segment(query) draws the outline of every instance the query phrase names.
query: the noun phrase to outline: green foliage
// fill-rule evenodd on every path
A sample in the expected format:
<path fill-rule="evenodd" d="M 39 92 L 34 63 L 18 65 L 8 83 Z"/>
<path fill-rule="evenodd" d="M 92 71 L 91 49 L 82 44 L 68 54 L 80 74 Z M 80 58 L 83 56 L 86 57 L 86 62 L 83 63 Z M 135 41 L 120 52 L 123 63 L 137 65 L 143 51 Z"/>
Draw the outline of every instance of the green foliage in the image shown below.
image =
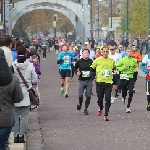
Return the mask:
<path fill-rule="evenodd" d="M 136 36 L 141 35 L 147 35 L 148 33 L 148 0 L 132 0 L 131 3 L 131 4 L 129 8 L 129 32 Z M 124 33 L 126 30 L 126 9 L 124 9 L 124 11 L 121 15 L 121 19 L 120 26 L 118 29 L 120 31 Z M 126 8 L 126 6 L 124 7 Z"/>

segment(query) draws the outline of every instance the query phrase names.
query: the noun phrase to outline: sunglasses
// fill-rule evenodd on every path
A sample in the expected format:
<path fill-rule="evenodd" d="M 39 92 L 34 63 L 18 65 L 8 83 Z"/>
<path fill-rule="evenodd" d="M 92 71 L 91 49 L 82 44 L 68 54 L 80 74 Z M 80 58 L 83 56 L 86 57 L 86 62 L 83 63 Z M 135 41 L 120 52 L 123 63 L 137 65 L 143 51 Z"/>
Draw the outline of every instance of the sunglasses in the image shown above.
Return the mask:
<path fill-rule="evenodd" d="M 109 49 L 112 50 L 116 50 L 114 49 Z"/>

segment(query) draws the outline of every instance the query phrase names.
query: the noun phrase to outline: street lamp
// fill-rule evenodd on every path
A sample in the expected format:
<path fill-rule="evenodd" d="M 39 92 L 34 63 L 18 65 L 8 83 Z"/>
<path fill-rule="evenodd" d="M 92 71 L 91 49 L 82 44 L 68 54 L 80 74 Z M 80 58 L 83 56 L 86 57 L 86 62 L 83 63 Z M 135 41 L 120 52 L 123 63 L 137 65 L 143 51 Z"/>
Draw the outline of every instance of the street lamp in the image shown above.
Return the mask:
<path fill-rule="evenodd" d="M 100 6 L 100 2 L 104 1 L 102 0 L 98 0 L 98 40 L 99 38 L 100 25 L 100 13 L 99 15 L 100 11 L 99 13 Z"/>
<path fill-rule="evenodd" d="M 129 0 L 127 0 L 126 6 L 127 4 L 126 8 L 127 6 L 126 11 L 126 39 L 128 39 L 128 22 L 129 10 Z"/>

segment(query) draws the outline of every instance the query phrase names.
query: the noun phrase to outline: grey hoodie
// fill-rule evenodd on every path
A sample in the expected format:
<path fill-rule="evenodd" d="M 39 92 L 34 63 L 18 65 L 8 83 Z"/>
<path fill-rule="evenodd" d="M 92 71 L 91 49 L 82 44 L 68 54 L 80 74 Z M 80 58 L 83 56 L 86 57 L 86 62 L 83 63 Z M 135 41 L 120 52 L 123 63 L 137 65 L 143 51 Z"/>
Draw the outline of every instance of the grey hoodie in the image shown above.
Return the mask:
<path fill-rule="evenodd" d="M 21 86 L 24 98 L 20 103 L 16 103 L 15 106 L 18 107 L 25 106 L 29 106 L 30 104 L 30 102 L 28 90 L 22 80 L 16 69 L 16 65 L 20 70 L 20 71 L 22 74 L 24 78 L 29 86 L 29 90 L 32 86 L 32 82 L 37 82 L 38 78 L 36 73 L 35 70 L 35 69 L 32 63 L 30 63 L 28 59 L 23 63 L 18 63 L 16 59 L 13 63 L 14 74 L 19 78 L 20 86 Z"/>

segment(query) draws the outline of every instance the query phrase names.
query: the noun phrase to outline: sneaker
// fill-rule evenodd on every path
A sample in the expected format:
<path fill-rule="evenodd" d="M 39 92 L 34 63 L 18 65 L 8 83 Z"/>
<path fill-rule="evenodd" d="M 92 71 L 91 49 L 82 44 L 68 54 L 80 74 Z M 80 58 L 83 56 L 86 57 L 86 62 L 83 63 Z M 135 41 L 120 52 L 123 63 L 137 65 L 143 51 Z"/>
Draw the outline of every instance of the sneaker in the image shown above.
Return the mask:
<path fill-rule="evenodd" d="M 126 111 L 126 113 L 131 113 L 131 112 L 130 108 L 127 108 Z"/>
<path fill-rule="evenodd" d="M 85 110 L 84 109 L 83 114 L 88 115 L 89 114 L 88 110 Z"/>
<path fill-rule="evenodd" d="M 133 90 L 133 93 L 135 93 L 135 87 Z"/>
<path fill-rule="evenodd" d="M 111 100 L 111 104 L 115 103 L 114 102 L 114 98 L 112 96 Z"/>
<path fill-rule="evenodd" d="M 19 143 L 25 143 L 24 136 L 25 135 L 19 135 Z"/>
<path fill-rule="evenodd" d="M 146 107 L 147 111 L 150 111 L 150 105 L 149 103 Z"/>
<path fill-rule="evenodd" d="M 102 114 L 102 110 L 98 110 L 97 115 L 97 116 L 101 116 Z"/>
<path fill-rule="evenodd" d="M 16 135 L 18 136 L 14 138 L 14 143 L 19 143 L 19 135 Z"/>
<path fill-rule="evenodd" d="M 104 116 L 104 120 L 106 121 L 109 121 L 108 116 Z"/>
<path fill-rule="evenodd" d="M 125 98 L 122 98 L 122 104 L 125 105 Z"/>
<path fill-rule="evenodd" d="M 81 110 L 81 105 L 77 104 L 77 110 L 81 111 L 79 110 Z"/>
<path fill-rule="evenodd" d="M 43 58 L 43 60 L 46 60 L 46 58 Z"/>
<path fill-rule="evenodd" d="M 65 88 L 61 87 L 61 95 L 65 94 L 64 93 L 64 89 Z"/>
<path fill-rule="evenodd" d="M 73 78 L 71 78 L 71 82 L 73 82 Z"/>
<path fill-rule="evenodd" d="M 65 98 L 68 98 L 68 94 L 66 92 L 64 95 Z"/>

